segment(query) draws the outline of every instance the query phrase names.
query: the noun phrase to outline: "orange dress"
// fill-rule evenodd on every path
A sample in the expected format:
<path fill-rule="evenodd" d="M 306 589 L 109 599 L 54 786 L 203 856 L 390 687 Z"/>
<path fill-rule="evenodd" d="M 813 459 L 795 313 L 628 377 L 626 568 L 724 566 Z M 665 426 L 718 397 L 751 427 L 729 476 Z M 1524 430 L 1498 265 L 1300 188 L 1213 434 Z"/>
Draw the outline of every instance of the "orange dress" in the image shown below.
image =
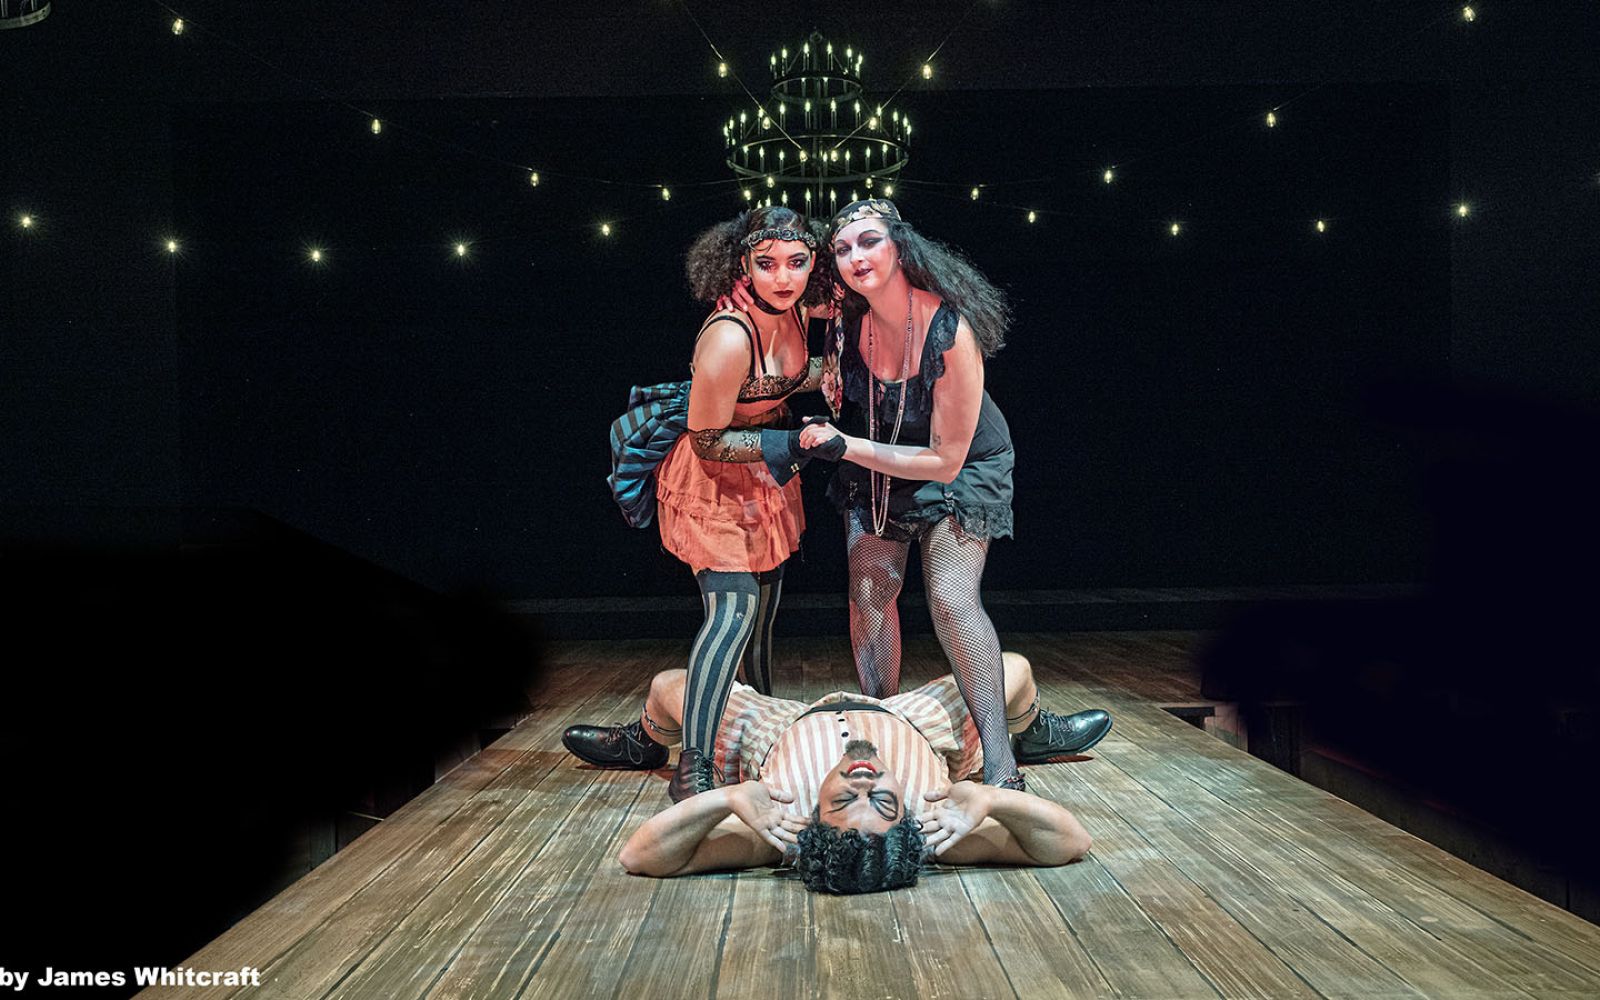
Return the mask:
<path fill-rule="evenodd" d="M 663 546 L 694 571 L 761 572 L 777 568 L 798 548 L 805 526 L 799 476 L 779 487 L 763 462 L 724 462 L 701 459 L 693 450 L 692 433 L 684 434 L 656 469 L 657 515 Z M 767 374 L 759 340 L 752 340 L 752 352 L 764 371 L 747 377 L 741 386 L 731 428 L 788 427 L 790 417 L 785 400 L 807 381 L 808 363 L 796 375 Z"/>

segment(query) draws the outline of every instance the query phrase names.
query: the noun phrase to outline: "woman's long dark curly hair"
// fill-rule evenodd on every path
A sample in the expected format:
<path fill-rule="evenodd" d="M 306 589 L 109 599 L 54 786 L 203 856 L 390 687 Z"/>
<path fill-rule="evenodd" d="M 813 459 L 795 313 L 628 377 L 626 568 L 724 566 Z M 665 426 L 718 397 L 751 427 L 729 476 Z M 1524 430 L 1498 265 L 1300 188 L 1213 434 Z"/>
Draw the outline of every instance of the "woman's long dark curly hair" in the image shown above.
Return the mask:
<path fill-rule="evenodd" d="M 735 281 L 742 275 L 741 261 L 748 251 L 741 241 L 749 234 L 766 228 L 790 228 L 811 233 L 817 241 L 807 287 L 800 300 L 802 305 L 819 305 L 827 302 L 835 282 L 831 254 L 826 253 L 827 235 L 825 224 L 805 217 L 786 206 L 778 205 L 747 210 L 736 217 L 708 228 L 698 235 L 686 254 L 686 273 L 691 292 L 697 300 L 710 303 L 732 291 Z"/>
<path fill-rule="evenodd" d="M 901 266 L 913 287 L 933 292 L 968 322 L 983 356 L 991 357 L 1003 347 L 1011 320 L 1011 310 L 1006 294 L 994 285 L 957 249 L 923 236 L 902 219 L 887 219 L 888 235 L 898 249 Z M 865 298 L 835 278 L 846 289 L 842 307 L 847 329 L 853 336 L 869 307 Z M 831 252 L 825 255 L 831 263 L 834 258 Z"/>

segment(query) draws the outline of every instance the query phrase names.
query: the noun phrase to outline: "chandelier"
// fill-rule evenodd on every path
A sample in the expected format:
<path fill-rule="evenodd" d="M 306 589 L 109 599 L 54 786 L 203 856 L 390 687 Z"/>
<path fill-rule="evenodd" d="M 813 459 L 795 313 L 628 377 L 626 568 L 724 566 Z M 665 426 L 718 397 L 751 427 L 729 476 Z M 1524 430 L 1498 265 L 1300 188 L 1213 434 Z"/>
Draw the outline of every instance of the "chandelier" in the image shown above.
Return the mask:
<path fill-rule="evenodd" d="M 50 0 L 0 0 L 0 29 L 24 27 L 44 19 L 50 12 Z"/>
<path fill-rule="evenodd" d="M 796 50 L 783 48 L 768 59 L 773 78 L 769 99 L 728 119 L 722 127 L 728 165 L 741 182 L 741 195 L 748 204 L 785 204 L 808 213 L 820 214 L 876 193 L 892 197 L 893 183 L 908 160 L 907 147 L 912 127 L 908 116 L 867 100 L 862 85 L 863 54 L 851 46 L 840 49 L 815 30 Z"/>

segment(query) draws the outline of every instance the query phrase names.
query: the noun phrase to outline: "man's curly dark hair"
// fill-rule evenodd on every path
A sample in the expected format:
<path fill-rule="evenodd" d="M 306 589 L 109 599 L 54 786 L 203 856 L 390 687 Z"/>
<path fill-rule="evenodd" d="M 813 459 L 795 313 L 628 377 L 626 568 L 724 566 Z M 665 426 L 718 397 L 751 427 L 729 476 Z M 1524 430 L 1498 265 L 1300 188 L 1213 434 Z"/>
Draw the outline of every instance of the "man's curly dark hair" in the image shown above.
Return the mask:
<path fill-rule="evenodd" d="M 708 228 L 698 235 L 686 254 L 686 273 L 691 292 L 698 301 L 713 303 L 720 297 L 730 293 L 737 278 L 742 274 L 741 262 L 747 250 L 741 242 L 748 234 L 771 228 L 790 228 L 811 233 L 816 239 L 812 268 L 806 290 L 800 300 L 802 305 L 820 305 L 829 301 L 834 283 L 832 256 L 826 252 L 827 232 L 825 222 L 810 220 L 786 206 L 765 206 L 742 212 L 736 217 Z"/>
<path fill-rule="evenodd" d="M 855 894 L 909 887 L 917 882 L 925 850 L 925 843 L 919 820 L 909 813 L 885 834 L 866 834 L 853 830 L 843 830 L 821 822 L 814 813 L 812 822 L 798 833 L 798 855 L 793 865 L 809 891 L 837 894 Z"/>

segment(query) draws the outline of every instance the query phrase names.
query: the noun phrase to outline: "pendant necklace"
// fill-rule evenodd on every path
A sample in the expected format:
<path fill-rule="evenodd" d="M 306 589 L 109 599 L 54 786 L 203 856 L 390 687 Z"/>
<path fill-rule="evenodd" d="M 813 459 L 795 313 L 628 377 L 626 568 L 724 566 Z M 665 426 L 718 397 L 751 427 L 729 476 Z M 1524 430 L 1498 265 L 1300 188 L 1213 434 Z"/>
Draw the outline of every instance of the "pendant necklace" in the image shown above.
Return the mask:
<path fill-rule="evenodd" d="M 912 292 L 908 287 L 908 301 L 905 338 L 899 384 L 900 389 L 896 418 L 893 429 L 885 444 L 894 445 L 898 440 L 904 416 L 913 329 Z M 874 534 L 881 537 L 888 520 L 890 487 L 892 479 L 889 475 L 869 470 L 870 501 Z M 880 391 L 886 394 L 888 388 L 880 386 L 875 369 L 875 326 L 870 308 L 867 314 L 868 332 L 869 414 L 869 440 L 878 441 L 878 404 Z"/>

